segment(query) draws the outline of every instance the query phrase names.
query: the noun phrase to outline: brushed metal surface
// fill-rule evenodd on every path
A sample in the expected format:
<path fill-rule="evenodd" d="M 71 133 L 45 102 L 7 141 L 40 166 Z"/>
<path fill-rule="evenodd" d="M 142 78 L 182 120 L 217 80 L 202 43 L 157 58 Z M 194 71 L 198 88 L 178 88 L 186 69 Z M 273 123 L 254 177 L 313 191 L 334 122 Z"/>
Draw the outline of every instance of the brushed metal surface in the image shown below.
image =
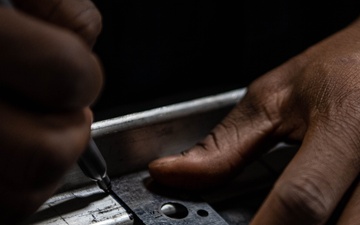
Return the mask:
<path fill-rule="evenodd" d="M 26 224 L 33 225 L 108 225 L 129 225 L 134 223 L 129 217 L 125 210 L 110 196 L 105 193 L 96 185 L 91 185 L 83 188 L 76 189 L 56 195 L 49 199 L 38 211 Z"/>
<path fill-rule="evenodd" d="M 105 120 L 96 122 L 92 126 L 92 135 L 96 143 L 103 155 L 107 163 L 109 178 L 145 169 L 150 161 L 158 157 L 180 152 L 189 148 L 202 138 L 214 127 L 245 94 L 247 89 L 243 88 L 227 92 L 162 107 Z M 91 182 L 76 165 L 67 175 L 59 191 L 65 191 L 90 184 Z"/>
<path fill-rule="evenodd" d="M 242 88 L 228 92 L 167 106 L 97 122 L 92 125 L 92 135 L 107 163 L 109 175 L 115 182 L 125 176 L 131 176 L 146 170 L 150 161 L 159 157 L 180 152 L 189 148 L 204 137 L 234 106 L 246 93 L 246 89 Z M 31 219 L 28 224 L 58 225 L 62 224 L 91 225 L 132 224 L 136 225 L 119 203 L 112 197 L 103 193 L 89 178 L 84 175 L 77 165 L 66 175 L 56 195 L 47 201 Z M 265 193 L 280 173 L 296 150 L 296 147 L 280 145 L 279 151 L 273 151 L 248 166 L 237 179 L 213 192 L 205 192 L 200 196 L 204 201 L 199 204 L 208 204 L 231 225 L 235 224 L 246 225 L 264 196 L 258 193 Z M 133 190 L 146 192 L 146 188 L 138 185 Z M 121 186 L 117 186 L 119 196 L 123 191 Z M 171 206 L 165 209 L 171 211 Z M 140 200 L 133 204 L 140 204 Z M 127 186 L 131 189 L 131 183 Z M 154 197 L 150 196 L 148 200 Z"/>

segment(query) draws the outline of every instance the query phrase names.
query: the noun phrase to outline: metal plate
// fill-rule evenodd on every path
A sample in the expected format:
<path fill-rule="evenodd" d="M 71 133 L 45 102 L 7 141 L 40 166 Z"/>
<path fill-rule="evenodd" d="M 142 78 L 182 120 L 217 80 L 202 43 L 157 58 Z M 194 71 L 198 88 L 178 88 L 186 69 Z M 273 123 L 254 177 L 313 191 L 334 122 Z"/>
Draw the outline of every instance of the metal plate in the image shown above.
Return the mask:
<path fill-rule="evenodd" d="M 103 225 L 131 225 L 133 222 L 122 206 L 109 195 L 105 193 L 96 185 L 92 185 L 87 187 L 74 190 L 56 195 L 48 200 L 38 211 L 31 219 L 24 224 L 28 225 Z"/>
<path fill-rule="evenodd" d="M 170 224 L 177 225 L 191 225 L 195 224 L 200 225 L 224 225 L 228 224 L 211 206 L 198 196 L 188 193 L 184 191 L 174 190 L 155 184 L 147 171 L 142 171 L 140 172 L 131 174 L 113 180 L 113 190 L 131 209 L 136 215 L 140 221 L 136 221 L 135 224 L 142 224 L 151 225 L 149 224 L 166 225 Z"/>

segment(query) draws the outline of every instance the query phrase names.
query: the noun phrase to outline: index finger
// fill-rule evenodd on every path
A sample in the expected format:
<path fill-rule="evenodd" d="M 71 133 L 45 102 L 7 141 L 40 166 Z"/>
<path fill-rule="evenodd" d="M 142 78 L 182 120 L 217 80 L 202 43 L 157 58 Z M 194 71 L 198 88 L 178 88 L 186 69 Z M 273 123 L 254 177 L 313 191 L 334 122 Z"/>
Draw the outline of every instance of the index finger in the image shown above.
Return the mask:
<path fill-rule="evenodd" d="M 299 151 L 290 163 L 274 186 L 273 189 L 253 219 L 251 225 L 261 225 L 265 224 L 269 225 L 288 224 L 296 225 L 311 224 L 324 224 L 327 220 L 344 194 L 356 177 L 359 172 L 359 154 L 357 153 L 358 145 L 352 140 L 357 140 L 351 132 L 347 132 L 334 134 L 328 131 L 339 129 L 339 124 L 331 122 L 325 126 L 317 124 L 310 126 L 305 136 L 304 141 Z M 349 130 L 352 130 L 349 125 Z"/>

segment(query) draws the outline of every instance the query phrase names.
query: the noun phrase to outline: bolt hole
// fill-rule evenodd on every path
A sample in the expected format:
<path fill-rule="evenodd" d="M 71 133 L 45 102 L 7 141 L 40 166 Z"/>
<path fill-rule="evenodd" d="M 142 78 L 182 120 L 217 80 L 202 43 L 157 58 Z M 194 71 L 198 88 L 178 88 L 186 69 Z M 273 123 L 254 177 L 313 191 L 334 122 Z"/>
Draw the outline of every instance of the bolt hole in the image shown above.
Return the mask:
<path fill-rule="evenodd" d="M 181 204 L 177 203 L 167 203 L 163 205 L 162 205 L 160 209 L 161 212 L 165 215 L 171 218 L 178 219 L 180 219 L 184 218 L 188 215 L 188 211 L 186 207 Z"/>
<path fill-rule="evenodd" d="M 206 217 L 210 214 L 205 210 L 200 209 L 200 210 L 197 211 L 197 214 L 202 217 Z"/>

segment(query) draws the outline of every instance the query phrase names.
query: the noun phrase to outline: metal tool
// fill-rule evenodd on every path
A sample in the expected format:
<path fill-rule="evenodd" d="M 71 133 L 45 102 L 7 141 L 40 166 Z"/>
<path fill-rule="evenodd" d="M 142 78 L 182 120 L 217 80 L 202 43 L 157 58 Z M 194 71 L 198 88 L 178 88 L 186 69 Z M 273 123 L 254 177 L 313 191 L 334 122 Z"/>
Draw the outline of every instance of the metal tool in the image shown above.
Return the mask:
<path fill-rule="evenodd" d="M 78 161 L 78 165 L 85 175 L 91 179 L 97 182 L 98 186 L 107 193 L 122 206 L 129 216 L 130 220 L 134 220 L 139 221 L 139 218 L 134 213 L 130 207 L 115 193 L 112 190 L 111 180 L 107 174 L 107 167 L 106 162 L 103 157 L 94 140 L 91 137 L 88 147 L 85 151 L 80 157 Z"/>
<path fill-rule="evenodd" d="M 112 191 L 111 182 L 110 178 L 107 174 L 107 168 L 106 163 L 95 142 L 91 137 L 88 147 L 78 160 L 78 164 L 83 173 L 91 179 L 97 182 L 98 186 L 103 190 L 110 195 L 122 206 L 129 216 L 130 220 L 136 220 L 139 225 L 142 224 L 139 219 L 137 215 L 135 215 L 133 211 L 116 193 Z"/>
<path fill-rule="evenodd" d="M 91 138 L 89 142 L 88 148 L 85 151 L 80 157 L 78 161 L 78 164 L 81 169 L 86 176 L 93 180 L 97 182 L 98 186 L 103 190 L 108 193 L 111 191 L 111 182 L 109 177 L 107 174 L 107 168 L 106 163 L 96 144 L 92 138 Z"/>

